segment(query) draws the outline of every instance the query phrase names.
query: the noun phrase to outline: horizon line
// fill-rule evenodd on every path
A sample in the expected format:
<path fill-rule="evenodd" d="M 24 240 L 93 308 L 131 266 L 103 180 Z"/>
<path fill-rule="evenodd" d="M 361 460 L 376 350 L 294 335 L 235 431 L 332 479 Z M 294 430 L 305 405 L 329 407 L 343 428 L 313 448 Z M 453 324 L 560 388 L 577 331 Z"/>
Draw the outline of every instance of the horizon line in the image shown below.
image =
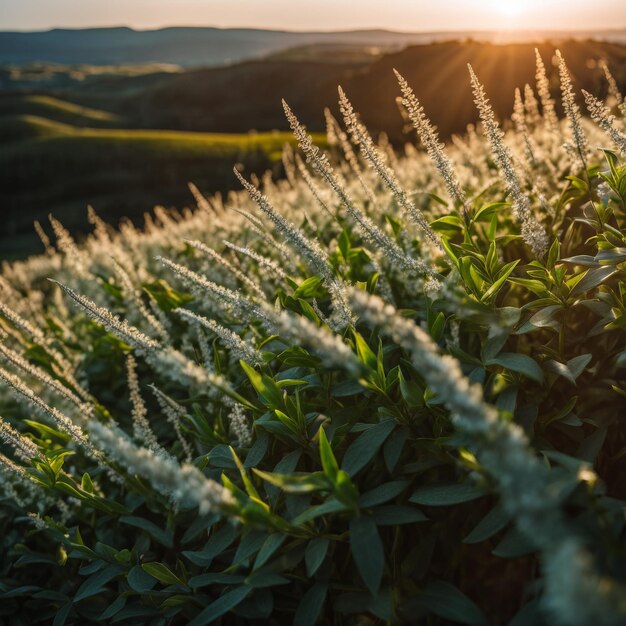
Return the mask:
<path fill-rule="evenodd" d="M 171 24 L 145 28 L 132 26 L 124 24 L 112 24 L 110 25 L 78 26 L 53 26 L 37 29 L 18 28 L 12 29 L 0 29 L 0 33 L 24 34 L 45 33 L 57 30 L 70 31 L 126 29 L 135 32 L 153 32 L 161 30 L 176 29 L 245 30 L 300 34 L 336 34 L 375 31 L 401 35 L 476 34 L 499 34 L 530 33 L 534 34 L 547 33 L 566 33 L 615 32 L 626 31 L 626 24 L 619 26 L 605 26 L 589 28 L 528 28 L 465 29 L 461 28 L 417 30 L 398 30 L 384 27 L 368 26 L 334 30 L 330 29 L 322 29 L 306 30 L 271 27 L 239 26 L 228 26 L 180 24 Z"/>

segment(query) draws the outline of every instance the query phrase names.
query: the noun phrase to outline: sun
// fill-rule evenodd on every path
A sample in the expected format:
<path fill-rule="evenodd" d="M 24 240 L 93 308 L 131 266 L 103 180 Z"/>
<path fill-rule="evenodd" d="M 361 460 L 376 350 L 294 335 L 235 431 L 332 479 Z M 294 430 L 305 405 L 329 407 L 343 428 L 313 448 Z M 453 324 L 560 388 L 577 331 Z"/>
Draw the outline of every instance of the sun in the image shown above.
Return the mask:
<path fill-rule="evenodd" d="M 526 12 L 527 4 L 524 0 L 496 0 L 491 3 L 494 12 L 509 20 L 520 17 Z"/>

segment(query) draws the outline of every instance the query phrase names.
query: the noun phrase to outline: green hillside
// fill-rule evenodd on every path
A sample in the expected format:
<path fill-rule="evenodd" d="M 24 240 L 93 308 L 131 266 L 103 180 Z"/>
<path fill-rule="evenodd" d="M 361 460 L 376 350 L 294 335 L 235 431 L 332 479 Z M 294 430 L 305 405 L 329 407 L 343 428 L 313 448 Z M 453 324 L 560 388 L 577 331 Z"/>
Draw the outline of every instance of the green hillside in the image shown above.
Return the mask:
<path fill-rule="evenodd" d="M 104 217 L 114 222 L 126 216 L 137 218 L 157 204 L 183 206 L 191 201 L 186 183 L 192 181 L 205 191 L 228 190 L 234 185 L 233 164 L 242 163 L 248 172 L 261 172 L 278 166 L 284 143 L 293 141 L 291 134 L 278 132 L 234 134 L 204 133 L 196 132 L 79 127 L 33 115 L 0 115 L 0 178 L 3 228 L 0 237 L 1 256 L 6 259 L 36 251 L 39 244 L 32 227 L 33 219 L 44 220 L 50 211 L 78 233 L 86 226 L 86 206 L 92 203 Z"/>
<path fill-rule="evenodd" d="M 109 112 L 80 105 L 48 95 L 26 94 L 12 94 L 0 97 L 0 115 L 33 115 L 64 123 L 80 126 L 113 126 L 118 125 L 124 121 L 120 116 Z"/>

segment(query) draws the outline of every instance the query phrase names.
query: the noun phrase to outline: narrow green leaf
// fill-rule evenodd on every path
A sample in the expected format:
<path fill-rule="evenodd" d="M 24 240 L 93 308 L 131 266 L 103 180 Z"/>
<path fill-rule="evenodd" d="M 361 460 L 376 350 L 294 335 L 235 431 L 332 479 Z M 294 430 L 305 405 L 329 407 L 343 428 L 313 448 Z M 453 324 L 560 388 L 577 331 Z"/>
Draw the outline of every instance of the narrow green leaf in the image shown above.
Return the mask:
<path fill-rule="evenodd" d="M 465 538 L 463 542 L 467 544 L 471 544 L 483 542 L 496 534 L 505 527 L 510 520 L 510 516 L 499 506 L 492 508 Z"/>
<path fill-rule="evenodd" d="M 182 585 L 186 583 L 182 580 L 164 564 L 159 562 L 143 563 L 142 565 L 142 569 L 151 576 L 164 584 L 173 585 L 177 584 Z"/>
<path fill-rule="evenodd" d="M 378 526 L 392 526 L 417 523 L 429 520 L 421 511 L 414 507 L 398 505 L 386 505 L 374 508 L 372 512 L 375 521 Z"/>
<path fill-rule="evenodd" d="M 159 543 L 168 548 L 173 548 L 173 537 L 172 532 L 161 528 L 152 522 L 141 517 L 135 516 L 122 516 L 118 519 L 121 523 L 133 526 L 141 529 L 145 531 Z"/>
<path fill-rule="evenodd" d="M 200 612 L 195 618 L 188 622 L 187 626 L 204 626 L 214 622 L 223 615 L 229 612 L 245 599 L 252 589 L 250 586 L 241 586 L 225 593 Z"/>
<path fill-rule="evenodd" d="M 101 592 L 107 583 L 120 574 L 125 568 L 119 565 L 109 565 L 102 570 L 94 574 L 85 580 L 78 589 L 74 597 L 74 602 L 78 602 Z"/>
<path fill-rule="evenodd" d="M 258 569 L 263 566 L 280 547 L 286 539 L 285 535 L 278 533 L 274 533 L 266 539 L 257 556 L 254 565 L 254 570 Z"/>
<path fill-rule="evenodd" d="M 299 605 L 294 618 L 293 626 L 315 626 L 323 609 L 327 592 L 327 583 L 318 582 L 307 591 L 302 598 Z"/>
<path fill-rule="evenodd" d="M 394 429 L 398 423 L 393 420 L 385 420 L 365 430 L 349 447 L 343 457 L 341 467 L 345 471 L 352 477 L 371 460 Z"/>
<path fill-rule="evenodd" d="M 323 561 L 327 553 L 330 542 L 327 538 L 316 538 L 309 541 L 305 551 L 305 562 L 307 570 L 307 574 L 310 578 L 316 573 Z"/>
<path fill-rule="evenodd" d="M 486 365 L 497 365 L 526 376 L 539 383 L 543 382 L 543 371 L 537 362 L 532 358 L 524 354 L 512 353 L 501 353 L 496 357 L 486 361 Z"/>
<path fill-rule="evenodd" d="M 360 575 L 372 595 L 376 596 L 381 582 L 384 568 L 384 551 L 374 518 L 365 516 L 360 516 L 353 519 L 350 523 L 350 544 L 353 557 Z"/>
<path fill-rule="evenodd" d="M 324 472 L 331 482 L 335 483 L 337 478 L 337 474 L 339 470 L 339 467 L 323 428 L 320 428 L 318 432 L 320 455 L 322 465 Z"/>
<path fill-rule="evenodd" d="M 454 483 L 455 484 L 429 485 L 422 487 L 415 491 L 409 499 L 410 502 L 427 506 L 448 506 L 472 501 L 485 495 L 484 491 L 469 483 L 460 484 Z"/>
<path fill-rule="evenodd" d="M 405 490 L 409 483 L 408 481 L 402 480 L 397 481 L 391 481 L 383 484 L 363 494 L 359 498 L 359 506 L 364 507 L 372 507 L 389 501 L 396 497 Z"/>
<path fill-rule="evenodd" d="M 436 615 L 452 621 L 470 626 L 486 626 L 487 622 L 486 617 L 473 601 L 472 601 L 457 588 L 449 583 L 442 581 L 437 581 L 428 585 L 420 594 L 420 602 L 430 611 Z"/>
<path fill-rule="evenodd" d="M 151 590 L 156 584 L 157 580 L 145 572 L 140 565 L 135 565 L 129 572 L 127 576 L 127 583 L 133 590 L 139 593 L 143 593 Z"/>

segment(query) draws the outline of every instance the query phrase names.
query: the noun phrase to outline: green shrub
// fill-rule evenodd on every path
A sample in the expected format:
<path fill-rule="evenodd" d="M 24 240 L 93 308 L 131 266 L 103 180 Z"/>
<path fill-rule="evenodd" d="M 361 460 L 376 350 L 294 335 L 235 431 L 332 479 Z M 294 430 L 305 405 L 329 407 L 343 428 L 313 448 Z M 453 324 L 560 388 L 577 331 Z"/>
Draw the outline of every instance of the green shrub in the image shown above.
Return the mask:
<path fill-rule="evenodd" d="M 588 147 L 609 138 L 622 150 L 626 139 L 608 108 L 622 101 L 615 90 L 607 107 L 585 94 L 598 128 L 579 114 L 565 64 L 560 64 L 567 124 L 557 122 L 542 63 L 538 66 L 542 116 L 531 89 L 516 97 L 513 131 L 503 136 L 474 72 L 470 74 L 487 142 L 472 129 L 445 151 L 409 86 L 398 76 L 405 106 L 428 155 L 409 147 L 402 158 L 372 140 L 340 89 L 345 132 L 328 112 L 330 159 L 317 149 L 286 104 L 286 113 L 310 167 L 286 150 L 287 181 L 263 181 L 264 195 L 238 173 L 248 193 L 233 195 L 225 205 L 194 190 L 198 207 L 179 214 L 158 209 L 142 233 L 127 223 L 115 234 L 91 212 L 95 234 L 81 246 L 53 219 L 58 251 L 43 236 L 47 254 L 5 267 L 0 283 L 2 485 L 0 607 L 5 623 L 228 624 L 528 624 L 617 625 L 626 622 L 624 504 L 626 282 L 626 169 L 613 151 L 591 152 Z"/>

